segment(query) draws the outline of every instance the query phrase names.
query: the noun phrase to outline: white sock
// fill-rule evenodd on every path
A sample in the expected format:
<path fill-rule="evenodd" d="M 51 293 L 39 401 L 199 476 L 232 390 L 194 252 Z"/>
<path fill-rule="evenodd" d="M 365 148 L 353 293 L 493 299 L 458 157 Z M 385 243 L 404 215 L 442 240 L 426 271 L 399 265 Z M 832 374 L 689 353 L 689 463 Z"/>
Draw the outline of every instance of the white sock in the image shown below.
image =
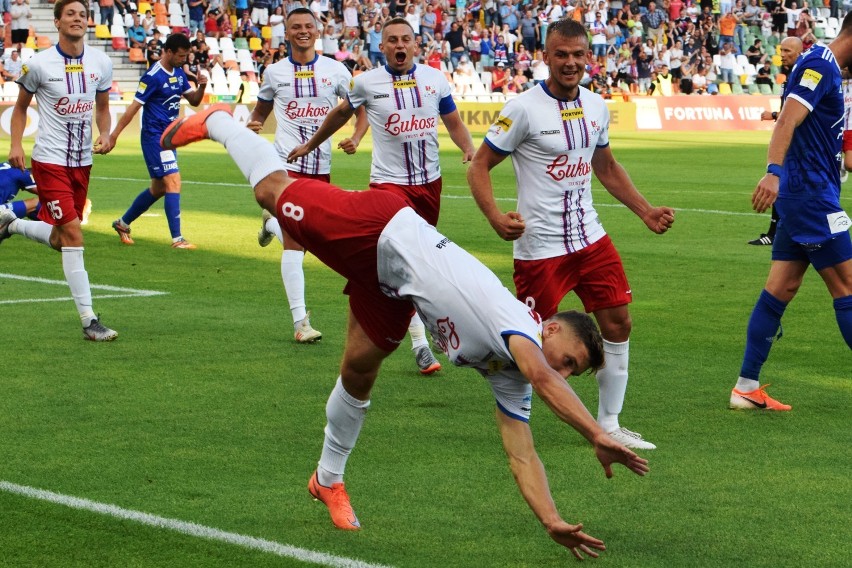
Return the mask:
<path fill-rule="evenodd" d="M 603 345 L 605 356 L 605 367 L 597 372 L 597 378 L 599 386 L 599 404 L 597 421 L 605 432 L 611 432 L 619 428 L 618 417 L 622 409 L 627 386 L 628 378 L 629 340 L 622 343 L 614 343 L 603 339 Z"/>
<path fill-rule="evenodd" d="M 307 316 L 305 297 L 305 281 L 303 267 L 304 252 L 295 250 L 284 250 L 281 261 L 281 273 L 285 291 L 294 323 L 302 321 Z"/>
<path fill-rule="evenodd" d="M 50 237 L 52 232 L 53 226 L 41 221 L 24 221 L 19 219 L 12 222 L 9 226 L 10 233 L 18 234 L 28 239 L 50 246 Z"/>
<path fill-rule="evenodd" d="M 83 327 L 87 327 L 96 316 L 93 311 L 90 285 L 88 275 L 85 269 L 83 258 L 84 247 L 62 247 L 61 251 L 63 270 L 73 298 L 81 319 Z"/>
<path fill-rule="evenodd" d="M 283 233 L 281 229 L 280 225 L 275 217 L 271 217 L 273 218 L 268 219 L 265 226 L 266 230 L 273 233 L 277 238 L 282 245 L 284 241 Z"/>
<path fill-rule="evenodd" d="M 345 466 L 349 455 L 354 447 L 359 435 L 370 401 L 361 401 L 348 394 L 343 387 L 341 376 L 337 382 L 328 400 L 326 408 L 327 422 L 323 447 L 318 469 L 318 479 L 321 485 L 329 487 L 334 483 L 342 482 Z"/>
<path fill-rule="evenodd" d="M 414 316 L 411 319 L 408 331 L 411 337 L 413 351 L 423 346 L 428 346 L 428 342 L 426 336 L 425 327 L 419 315 L 415 312 Z"/>
<path fill-rule="evenodd" d="M 210 138 L 224 145 L 230 155 L 252 187 L 256 186 L 264 178 L 276 171 L 285 171 L 284 165 L 275 148 L 272 144 L 247 128 L 241 125 L 230 115 L 224 112 L 215 112 L 206 119 L 206 124 Z"/>
<path fill-rule="evenodd" d="M 740 376 L 736 382 L 735 389 L 743 393 L 752 392 L 760 387 L 759 381 L 742 377 Z"/>

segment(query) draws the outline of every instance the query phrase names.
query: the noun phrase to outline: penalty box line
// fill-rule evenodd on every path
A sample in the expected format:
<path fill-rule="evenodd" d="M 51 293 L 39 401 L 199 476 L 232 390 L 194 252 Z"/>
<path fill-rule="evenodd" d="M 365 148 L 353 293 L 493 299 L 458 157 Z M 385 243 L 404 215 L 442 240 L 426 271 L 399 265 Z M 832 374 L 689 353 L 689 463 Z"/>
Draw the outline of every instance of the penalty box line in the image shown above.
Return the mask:
<path fill-rule="evenodd" d="M 90 284 L 91 290 L 101 290 L 114 293 L 106 294 L 93 295 L 93 299 L 147 297 L 165 295 L 169 292 L 128 288 L 106 285 Z M 62 280 L 56 280 L 5 273 L 0 273 L 0 278 L 39 283 L 40 284 L 59 285 L 67 288 L 67 282 Z M 69 296 L 65 297 L 53 298 L 30 298 L 14 300 L 0 300 L 0 304 L 15 304 L 48 302 L 69 301 L 73 299 Z"/>
<path fill-rule="evenodd" d="M 162 517 L 113 505 L 16 484 L 0 480 L 0 491 L 100 514 L 119 519 L 131 521 L 145 525 L 168 530 L 194 537 L 235 545 L 244 548 L 267 553 L 308 563 L 337 568 L 391 568 L 384 565 L 368 563 L 354 559 L 323 553 L 263 539 L 217 529 L 194 523 Z"/>

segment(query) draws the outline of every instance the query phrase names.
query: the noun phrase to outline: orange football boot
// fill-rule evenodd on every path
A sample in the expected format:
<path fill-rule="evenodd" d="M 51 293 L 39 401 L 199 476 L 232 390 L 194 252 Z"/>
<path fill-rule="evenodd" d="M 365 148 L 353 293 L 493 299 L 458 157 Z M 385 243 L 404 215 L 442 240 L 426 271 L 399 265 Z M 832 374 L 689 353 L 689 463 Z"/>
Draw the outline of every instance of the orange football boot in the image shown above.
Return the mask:
<path fill-rule="evenodd" d="M 360 530 L 360 524 L 351 506 L 349 497 L 342 482 L 332 484 L 331 488 L 320 485 L 316 470 L 311 477 L 308 486 L 308 490 L 314 499 L 321 501 L 327 506 L 333 523 L 336 527 L 342 530 Z"/>
<path fill-rule="evenodd" d="M 172 122 L 165 130 L 160 139 L 161 147 L 167 150 L 172 150 L 208 138 L 208 133 L 206 125 L 206 120 L 212 113 L 220 111 L 226 112 L 232 114 L 230 106 L 225 103 L 219 103 L 210 106 L 204 110 L 197 113 L 191 116 L 180 118 Z"/>
<path fill-rule="evenodd" d="M 730 399 L 730 408 L 734 409 L 749 410 L 763 410 L 788 411 L 793 408 L 789 405 L 784 404 L 772 398 L 766 393 L 767 384 L 749 392 L 743 392 L 733 388 Z"/>

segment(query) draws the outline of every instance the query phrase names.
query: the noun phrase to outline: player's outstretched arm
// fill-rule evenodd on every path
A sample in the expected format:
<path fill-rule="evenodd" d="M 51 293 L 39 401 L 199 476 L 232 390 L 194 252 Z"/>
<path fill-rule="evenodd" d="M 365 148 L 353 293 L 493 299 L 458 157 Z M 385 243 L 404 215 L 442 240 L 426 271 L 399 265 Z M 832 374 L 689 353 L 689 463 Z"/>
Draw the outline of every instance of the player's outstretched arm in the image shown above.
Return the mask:
<path fill-rule="evenodd" d="M 246 126 L 255 133 L 260 133 L 263 125 L 274 107 L 273 101 L 269 101 L 258 99 L 254 108 L 247 122 Z"/>
<path fill-rule="evenodd" d="M 560 419 L 574 428 L 593 445 L 597 457 L 604 469 L 607 477 L 612 477 L 611 464 L 620 463 L 638 475 L 644 475 L 649 471 L 647 461 L 609 437 L 597 423 L 563 377 L 549 365 L 540 347 L 528 338 L 520 335 L 510 335 L 508 342 L 509 348 L 521 373 L 526 377 L 537 394 Z M 583 369 L 567 370 L 571 372 L 582 372 Z"/>
<path fill-rule="evenodd" d="M 95 100 L 95 122 L 98 129 L 99 135 L 94 144 L 94 153 L 99 154 L 107 154 L 112 150 L 113 146 L 110 133 L 111 127 L 111 114 L 109 108 L 109 91 L 105 91 L 96 93 Z"/>
<path fill-rule="evenodd" d="M 595 150 L 592 160 L 592 166 L 595 174 L 606 190 L 641 219 L 649 229 L 658 234 L 665 233 L 674 223 L 674 209 L 667 207 L 655 207 L 650 204 L 634 185 L 627 172 L 615 159 L 610 148 L 606 146 Z"/>
<path fill-rule="evenodd" d="M 287 161 L 291 163 L 315 150 L 318 146 L 347 123 L 349 119 L 353 116 L 355 111 L 347 100 L 344 100 L 328 114 L 320 127 L 307 142 L 293 149 L 288 156 Z"/>
<path fill-rule="evenodd" d="M 497 234 L 504 240 L 516 240 L 522 236 L 525 229 L 525 224 L 520 214 L 514 211 L 504 213 L 497 207 L 490 175 L 491 169 L 504 160 L 505 156 L 497 153 L 484 142 L 474 156 L 467 173 L 467 179 L 472 195 L 478 206 Z"/>
<path fill-rule="evenodd" d="M 27 110 L 33 98 L 33 94 L 21 87 L 12 115 L 10 126 L 11 141 L 9 157 L 9 164 L 13 167 L 23 170 L 26 170 L 26 156 L 22 145 L 23 135 L 26 123 Z"/>
<path fill-rule="evenodd" d="M 370 126 L 365 108 L 362 104 L 355 112 L 356 120 L 355 128 L 352 136 L 339 142 L 338 147 L 348 154 L 355 154 L 359 145 Z"/>
<path fill-rule="evenodd" d="M 596 550 L 605 550 L 604 542 L 582 532 L 582 524 L 571 525 L 562 519 L 552 498 L 545 470 L 535 450 L 532 435 L 528 424 L 507 416 L 498 409 L 496 412 L 498 425 L 513 475 L 523 497 L 547 531 L 550 537 L 559 544 L 569 549 L 576 558 L 583 559 L 585 555 L 592 557 L 598 557 Z"/>
<path fill-rule="evenodd" d="M 471 135 L 469 131 L 461 119 L 457 109 L 452 112 L 442 115 L 441 118 L 451 138 L 455 144 L 463 153 L 462 163 L 469 163 L 473 158 L 475 151 Z"/>

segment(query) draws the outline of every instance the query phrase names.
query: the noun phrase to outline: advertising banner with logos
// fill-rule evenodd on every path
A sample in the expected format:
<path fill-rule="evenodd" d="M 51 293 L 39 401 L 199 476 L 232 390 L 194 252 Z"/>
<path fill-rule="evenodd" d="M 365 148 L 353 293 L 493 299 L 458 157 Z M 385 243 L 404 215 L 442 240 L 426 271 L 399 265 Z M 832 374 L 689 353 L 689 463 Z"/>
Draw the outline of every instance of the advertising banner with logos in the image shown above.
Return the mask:
<path fill-rule="evenodd" d="M 765 111 L 778 111 L 780 107 L 780 96 L 740 95 L 727 96 L 682 96 L 660 97 L 636 97 L 630 100 L 636 105 L 636 126 L 638 130 L 689 131 L 772 130 L 774 121 L 761 121 L 761 113 Z"/>

